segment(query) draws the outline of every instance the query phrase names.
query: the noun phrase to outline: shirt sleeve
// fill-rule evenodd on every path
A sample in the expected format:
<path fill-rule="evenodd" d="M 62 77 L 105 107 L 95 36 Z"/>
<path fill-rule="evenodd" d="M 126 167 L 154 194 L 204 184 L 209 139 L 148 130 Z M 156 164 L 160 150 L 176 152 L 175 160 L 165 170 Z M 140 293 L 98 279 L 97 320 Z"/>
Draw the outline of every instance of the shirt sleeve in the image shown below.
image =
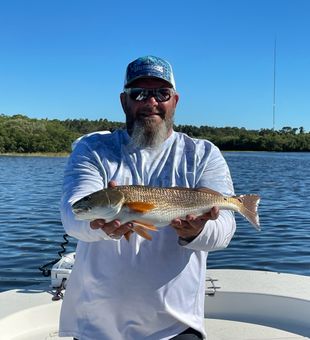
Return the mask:
<path fill-rule="evenodd" d="M 91 151 L 87 144 L 82 141 L 80 141 L 70 156 L 65 170 L 60 210 L 62 222 L 65 230 L 68 234 L 82 241 L 91 242 L 98 241 L 106 239 L 111 240 L 111 238 L 101 229 L 94 230 L 90 228 L 90 221 L 85 221 L 77 220 L 72 211 L 72 204 L 78 200 L 86 196 L 107 186 L 107 182 L 105 172 L 99 159 L 93 151 Z"/>
<path fill-rule="evenodd" d="M 195 239 L 190 242 L 179 239 L 179 244 L 187 248 L 200 251 L 212 251 L 226 248 L 233 236 L 236 229 L 236 224 L 233 212 L 228 210 L 220 210 L 220 216 L 215 220 L 211 220 L 207 221 L 202 231 Z M 223 156 L 218 148 L 213 145 L 207 159 L 204 164 L 201 172 L 201 176 L 196 183 L 196 187 L 199 188 L 206 187 L 217 191 L 224 195 L 230 196 L 234 195 L 233 184 L 228 166 Z"/>

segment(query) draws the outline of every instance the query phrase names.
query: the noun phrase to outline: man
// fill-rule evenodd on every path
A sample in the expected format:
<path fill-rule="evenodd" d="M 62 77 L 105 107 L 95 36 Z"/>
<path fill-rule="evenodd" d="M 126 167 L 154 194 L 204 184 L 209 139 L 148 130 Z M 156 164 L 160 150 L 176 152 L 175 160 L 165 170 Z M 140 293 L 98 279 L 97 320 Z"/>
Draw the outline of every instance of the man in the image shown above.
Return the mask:
<path fill-rule="evenodd" d="M 120 96 L 122 106 L 126 116 L 126 130 L 120 130 L 104 135 L 96 134 L 83 138 L 76 146 L 69 160 L 65 174 L 61 209 L 62 219 L 66 232 L 79 240 L 76 252 L 75 264 L 67 286 L 61 314 L 60 336 L 72 336 L 80 340 L 115 340 L 202 339 L 206 337 L 203 324 L 204 314 L 204 293 L 207 252 L 227 247 L 235 231 L 235 222 L 232 212 L 214 209 L 202 216 L 189 216 L 171 221 L 171 225 L 152 233 L 153 241 L 147 241 L 134 232 L 128 242 L 123 235 L 132 229 L 131 223 L 121 225 L 118 220 L 107 223 L 102 219 L 89 222 L 75 220 L 71 208 L 72 204 L 86 195 L 111 185 L 141 185 L 171 187 L 175 186 L 193 188 L 208 187 L 227 195 L 233 195 L 233 187 L 228 167 L 218 148 L 206 140 L 193 139 L 184 134 L 173 131 L 173 118 L 179 97 L 177 93 L 171 65 L 163 59 L 148 55 L 131 62 L 127 67 L 123 92 Z"/>

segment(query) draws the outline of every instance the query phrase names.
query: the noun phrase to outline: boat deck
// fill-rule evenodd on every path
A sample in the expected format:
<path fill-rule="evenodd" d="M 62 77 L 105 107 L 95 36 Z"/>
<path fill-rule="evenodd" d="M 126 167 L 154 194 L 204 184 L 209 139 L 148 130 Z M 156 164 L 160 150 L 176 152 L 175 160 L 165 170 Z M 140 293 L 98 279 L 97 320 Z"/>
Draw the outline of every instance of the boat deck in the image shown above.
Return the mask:
<path fill-rule="evenodd" d="M 213 280 L 213 285 L 219 287 L 216 291 L 214 295 L 207 295 L 205 305 L 206 317 L 209 319 L 220 319 L 245 322 L 245 323 L 265 326 L 304 336 L 310 337 L 310 277 L 298 275 L 261 271 L 239 270 L 207 270 L 207 276 Z M 212 283 L 206 279 L 206 292 L 212 292 Z"/>
<path fill-rule="evenodd" d="M 310 339 L 310 277 L 297 275 L 266 272 L 238 270 L 208 270 L 206 283 L 205 324 L 209 340 L 293 340 Z M 52 301 L 52 292 L 42 285 L 21 290 L 14 290 L 0 293 L 0 340 L 24 340 L 73 339 L 71 338 L 58 338 L 58 323 L 61 301 Z"/>

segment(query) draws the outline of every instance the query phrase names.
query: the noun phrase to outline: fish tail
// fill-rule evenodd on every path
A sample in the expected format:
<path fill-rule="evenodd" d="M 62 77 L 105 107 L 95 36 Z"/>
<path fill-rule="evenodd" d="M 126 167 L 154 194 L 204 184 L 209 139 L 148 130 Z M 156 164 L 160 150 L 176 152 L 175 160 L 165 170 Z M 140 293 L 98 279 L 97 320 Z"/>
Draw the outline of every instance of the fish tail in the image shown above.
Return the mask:
<path fill-rule="evenodd" d="M 258 205 L 260 201 L 260 197 L 258 195 L 252 194 L 250 195 L 241 195 L 235 198 L 241 203 L 239 207 L 240 209 L 240 214 L 244 216 L 254 227 L 255 229 L 260 230 L 260 225 L 258 211 Z"/>

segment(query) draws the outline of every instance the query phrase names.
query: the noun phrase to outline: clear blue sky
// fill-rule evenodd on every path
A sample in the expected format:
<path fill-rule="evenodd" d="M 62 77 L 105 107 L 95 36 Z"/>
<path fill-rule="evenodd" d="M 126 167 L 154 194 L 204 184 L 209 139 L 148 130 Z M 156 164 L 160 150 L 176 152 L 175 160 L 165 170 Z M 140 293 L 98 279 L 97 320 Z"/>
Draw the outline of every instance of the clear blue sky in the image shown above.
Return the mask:
<path fill-rule="evenodd" d="M 166 58 L 173 65 L 180 100 L 175 119 L 176 124 L 206 125 L 219 127 L 234 126 L 250 129 L 273 128 L 272 106 L 273 100 L 273 53 L 275 36 L 277 41 L 277 67 L 275 128 L 280 129 L 284 126 L 303 127 L 310 132 L 310 0 L 228 0 L 156 1 L 52 0 L 0 0 L 0 112 L 7 115 L 24 114 L 30 117 L 54 119 L 81 118 L 95 119 L 104 118 L 115 121 L 125 121 L 119 100 L 126 65 L 136 57 L 151 54 Z"/>

